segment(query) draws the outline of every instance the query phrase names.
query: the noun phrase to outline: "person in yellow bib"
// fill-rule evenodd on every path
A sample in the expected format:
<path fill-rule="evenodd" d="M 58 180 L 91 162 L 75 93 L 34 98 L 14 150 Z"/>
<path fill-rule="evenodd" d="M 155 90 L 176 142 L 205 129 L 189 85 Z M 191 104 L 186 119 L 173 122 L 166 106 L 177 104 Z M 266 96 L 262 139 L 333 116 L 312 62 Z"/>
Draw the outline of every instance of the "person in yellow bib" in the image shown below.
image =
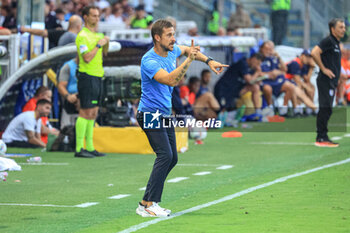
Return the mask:
<path fill-rule="evenodd" d="M 97 28 L 99 20 L 99 11 L 97 7 L 93 6 L 88 6 L 83 9 L 82 14 L 85 24 L 83 28 L 77 36 L 76 41 L 77 51 L 79 60 L 78 65 L 77 80 L 78 78 L 78 94 L 81 107 L 79 111 L 79 116 L 76 122 L 76 148 L 75 157 L 90 158 L 104 156 L 105 154 L 96 151 L 93 144 L 93 130 L 94 124 L 102 98 L 102 77 L 104 76 L 103 63 L 103 55 L 106 55 L 108 51 L 109 41 L 109 37 L 97 32 Z M 86 141 L 86 149 L 84 149 L 84 138 Z"/>

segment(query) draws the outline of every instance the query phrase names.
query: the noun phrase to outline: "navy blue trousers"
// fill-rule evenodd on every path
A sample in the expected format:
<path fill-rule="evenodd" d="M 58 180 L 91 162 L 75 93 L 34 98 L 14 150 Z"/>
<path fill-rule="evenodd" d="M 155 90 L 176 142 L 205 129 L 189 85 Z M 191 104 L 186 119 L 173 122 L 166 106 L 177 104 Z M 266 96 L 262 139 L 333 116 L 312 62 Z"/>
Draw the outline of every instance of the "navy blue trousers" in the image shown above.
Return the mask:
<path fill-rule="evenodd" d="M 177 163 L 178 159 L 176 143 L 175 131 L 173 127 L 168 128 L 154 129 L 147 129 L 143 128 L 143 112 L 137 112 L 137 120 L 139 124 L 146 134 L 150 144 L 152 148 L 156 154 L 156 158 L 153 167 L 144 195 L 143 200 L 148 201 L 156 202 L 160 202 L 163 190 L 164 183 L 169 173 Z"/>

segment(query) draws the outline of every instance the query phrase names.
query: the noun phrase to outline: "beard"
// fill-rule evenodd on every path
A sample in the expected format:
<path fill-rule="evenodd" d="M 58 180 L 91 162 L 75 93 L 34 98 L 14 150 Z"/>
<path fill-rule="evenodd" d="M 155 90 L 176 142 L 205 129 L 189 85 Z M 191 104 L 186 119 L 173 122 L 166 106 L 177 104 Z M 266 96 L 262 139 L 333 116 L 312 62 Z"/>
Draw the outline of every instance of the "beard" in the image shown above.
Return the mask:
<path fill-rule="evenodd" d="M 170 46 L 175 44 L 170 44 L 167 46 L 166 46 L 162 44 L 161 45 L 162 49 L 167 52 L 174 50 L 169 48 L 171 47 Z"/>

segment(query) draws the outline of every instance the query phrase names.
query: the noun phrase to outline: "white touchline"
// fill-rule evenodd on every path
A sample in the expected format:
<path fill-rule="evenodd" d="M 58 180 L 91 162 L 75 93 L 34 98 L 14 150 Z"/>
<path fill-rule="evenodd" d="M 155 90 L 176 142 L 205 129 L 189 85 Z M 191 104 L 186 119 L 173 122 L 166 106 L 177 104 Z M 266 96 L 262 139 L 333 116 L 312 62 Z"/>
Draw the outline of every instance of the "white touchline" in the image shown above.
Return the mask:
<path fill-rule="evenodd" d="M 147 190 L 146 189 L 146 187 L 143 187 L 138 189 L 141 191 Z"/>
<path fill-rule="evenodd" d="M 176 217 L 189 213 L 224 202 L 225 202 L 252 192 L 263 188 L 271 186 L 271 185 L 284 182 L 290 179 L 318 171 L 327 168 L 344 164 L 350 162 L 350 158 L 344 160 L 319 167 L 308 170 L 290 175 L 282 177 L 266 183 L 246 189 L 241 191 L 224 197 L 213 201 L 190 208 L 173 214 L 169 217 L 157 218 L 153 220 L 144 222 L 143 223 L 132 226 L 129 228 L 119 232 L 120 233 L 127 233 L 134 232 L 138 230 L 142 229 L 162 221 L 169 220 Z"/>
<path fill-rule="evenodd" d="M 225 165 L 215 168 L 219 170 L 224 170 L 229 169 L 233 167 L 232 165 Z"/>
<path fill-rule="evenodd" d="M 310 145 L 314 146 L 314 143 L 307 143 L 291 142 L 254 142 L 250 144 L 263 145 Z"/>
<path fill-rule="evenodd" d="M 176 164 L 176 166 L 199 166 L 199 167 L 203 166 L 207 167 L 205 166 L 212 167 L 222 166 L 222 164 Z"/>
<path fill-rule="evenodd" d="M 38 165 L 36 166 L 41 165 L 47 165 L 58 166 L 62 166 L 69 165 L 69 163 L 36 163 L 32 162 L 34 163 L 17 163 L 20 165 Z"/>
<path fill-rule="evenodd" d="M 6 206 L 23 206 L 40 207 L 62 207 L 71 208 L 75 207 L 80 208 L 84 208 L 99 204 L 98 202 L 87 202 L 89 203 L 84 203 L 72 206 L 66 205 L 62 205 L 44 204 L 28 204 L 10 203 L 0 203 L 0 207 L 1 205 Z"/>
<path fill-rule="evenodd" d="M 338 140 L 341 140 L 342 138 L 343 137 L 335 136 L 330 139 L 336 141 Z"/>
<path fill-rule="evenodd" d="M 350 137 L 350 134 L 345 134 L 344 137 Z"/>
<path fill-rule="evenodd" d="M 130 194 L 118 194 L 120 195 L 111 196 L 113 197 L 108 197 L 108 199 L 120 199 L 130 196 Z"/>
<path fill-rule="evenodd" d="M 211 174 L 212 172 L 207 171 L 203 171 L 203 172 L 194 173 L 193 175 L 200 176 Z"/>
<path fill-rule="evenodd" d="M 183 180 L 189 179 L 189 177 L 177 177 L 172 179 L 171 179 L 166 182 L 171 183 L 175 183 L 179 182 Z"/>

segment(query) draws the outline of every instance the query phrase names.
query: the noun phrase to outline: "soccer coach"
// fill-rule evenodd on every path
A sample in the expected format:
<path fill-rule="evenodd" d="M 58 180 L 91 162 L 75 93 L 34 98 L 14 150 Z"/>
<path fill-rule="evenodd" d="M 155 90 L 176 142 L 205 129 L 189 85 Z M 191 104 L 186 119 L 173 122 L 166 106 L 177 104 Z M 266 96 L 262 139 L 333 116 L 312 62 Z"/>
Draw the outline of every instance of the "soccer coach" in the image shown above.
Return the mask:
<path fill-rule="evenodd" d="M 77 36 L 76 43 L 79 61 L 78 66 L 79 66 L 77 74 L 78 84 L 78 94 L 80 101 L 80 107 L 79 116 L 76 122 L 76 150 L 75 157 L 92 158 L 98 156 L 104 156 L 105 154 L 96 151 L 93 144 L 93 133 L 94 123 L 98 113 L 98 109 L 101 103 L 102 95 L 102 77 L 104 76 L 103 61 L 103 54 L 107 55 L 109 43 L 109 38 L 101 33 L 97 33 L 97 28 L 99 20 L 99 11 L 97 7 L 93 6 L 88 6 L 83 9 L 82 14 L 85 24 L 83 28 Z M 86 150 L 83 149 L 84 141 L 84 137 L 86 140 Z"/>
<path fill-rule="evenodd" d="M 144 217 L 157 217 L 168 216 L 171 211 L 160 207 L 158 204 L 161 200 L 165 179 L 171 170 L 177 163 L 177 155 L 175 131 L 173 127 L 169 128 L 163 128 L 161 123 L 160 129 L 146 129 L 144 126 L 144 112 L 152 113 L 153 117 L 162 119 L 171 114 L 171 100 L 173 87 L 177 85 L 184 76 L 189 67 L 194 60 L 205 62 L 216 74 L 221 73 L 226 66 L 199 52 L 200 46 L 194 46 L 193 39 L 191 47 L 183 46 L 179 46 L 175 44 L 175 32 L 173 26 L 169 20 L 160 19 L 155 22 L 151 28 L 151 32 L 154 45 L 143 57 L 141 61 L 141 87 L 142 93 L 138 109 L 137 118 L 139 124 L 146 134 L 152 148 L 156 154 L 156 158 L 154 164 L 143 198 L 135 212 Z M 187 58 L 180 66 L 176 68 L 176 58 L 182 55 L 188 56 Z"/>
<path fill-rule="evenodd" d="M 322 40 L 319 44 L 315 46 L 311 53 L 313 58 L 319 67 L 320 71 L 317 78 L 317 84 L 319 96 L 319 111 L 317 117 L 317 136 L 315 145 L 321 147 L 338 147 L 339 144 L 331 141 L 328 136 L 328 122 L 332 113 L 332 107 L 336 89 L 337 88 L 341 67 L 341 53 L 339 45 L 341 39 L 344 35 L 346 30 L 344 20 L 339 18 L 335 18 L 329 21 L 329 25 L 330 35 Z"/>

